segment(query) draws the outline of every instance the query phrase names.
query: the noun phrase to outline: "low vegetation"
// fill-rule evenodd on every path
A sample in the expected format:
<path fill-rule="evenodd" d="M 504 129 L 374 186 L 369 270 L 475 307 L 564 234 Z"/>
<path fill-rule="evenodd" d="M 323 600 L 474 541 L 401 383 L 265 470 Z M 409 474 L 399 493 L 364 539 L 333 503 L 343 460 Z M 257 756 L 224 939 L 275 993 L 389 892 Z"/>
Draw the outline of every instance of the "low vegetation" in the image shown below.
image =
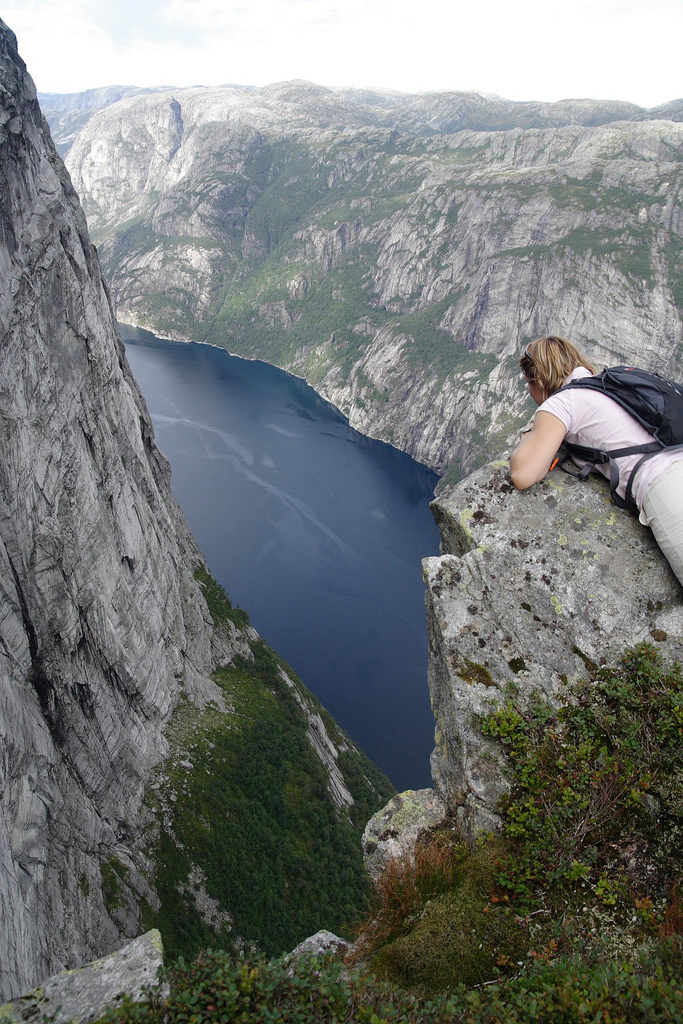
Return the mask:
<path fill-rule="evenodd" d="M 370 950 L 374 969 L 387 979 L 431 991 L 460 981 L 475 984 L 512 974 L 533 960 L 555 960 L 577 948 L 601 960 L 615 956 L 630 958 L 636 950 L 651 944 L 657 936 L 680 931 L 679 890 L 683 865 L 683 689 L 679 667 L 665 668 L 655 648 L 640 644 L 615 668 L 593 668 L 588 679 L 569 690 L 559 711 L 538 694 L 526 707 L 518 701 L 514 684 L 510 684 L 508 698 L 481 721 L 484 734 L 498 739 L 507 753 L 511 788 L 502 812 L 503 824 L 500 836 L 481 836 L 474 851 L 461 842 L 456 830 L 446 828 L 430 835 L 411 864 L 398 865 L 384 877 L 360 940 Z M 403 886 L 420 887 L 416 876 L 423 872 L 433 888 L 434 857 L 448 861 L 447 891 L 414 902 L 415 906 L 402 913 Z"/>
<path fill-rule="evenodd" d="M 103 1018 L 102 1024 L 323 1024 L 515 1024 L 593 1024 L 669 1024 L 682 1018 L 683 1006 L 678 961 L 680 946 L 671 940 L 635 965 L 599 964 L 587 965 L 578 958 L 551 965 L 544 962 L 533 966 L 524 977 L 487 988 L 469 989 L 460 984 L 452 994 L 427 997 L 395 987 L 358 968 L 346 968 L 339 960 L 302 958 L 291 964 L 284 958 L 269 962 L 262 958 L 237 961 L 220 952 L 206 951 L 190 967 L 181 961 L 169 972 L 171 991 L 165 999 L 157 989 L 145 1003 L 126 1002 Z"/>
<path fill-rule="evenodd" d="M 232 622 L 239 630 L 249 625 L 249 617 L 247 612 L 232 603 L 225 590 L 211 575 L 201 562 L 196 568 L 194 573 L 195 579 L 201 584 L 203 595 L 214 623 L 218 627 L 223 626 L 228 622 Z"/>
<path fill-rule="evenodd" d="M 510 789 L 501 813 L 503 825 L 499 835 L 482 835 L 473 849 L 448 822 L 425 834 L 411 859 L 394 863 L 382 878 L 357 933 L 351 965 L 330 959 L 287 961 L 204 952 L 190 966 L 181 960 L 170 970 L 170 996 L 152 993 L 147 1002 L 125 1005 L 110 1016 L 111 1024 L 134 1022 L 329 1022 L 452 1022 L 456 1024 L 511 1024 L 515 1022 L 642 1024 L 683 1020 L 683 909 L 681 903 L 683 804 L 683 686 L 679 667 L 666 667 L 654 647 L 641 643 L 615 667 L 591 667 L 587 679 L 568 690 L 559 710 L 538 695 L 522 704 L 514 686 L 482 722 L 482 732 L 501 741 L 508 758 Z"/>

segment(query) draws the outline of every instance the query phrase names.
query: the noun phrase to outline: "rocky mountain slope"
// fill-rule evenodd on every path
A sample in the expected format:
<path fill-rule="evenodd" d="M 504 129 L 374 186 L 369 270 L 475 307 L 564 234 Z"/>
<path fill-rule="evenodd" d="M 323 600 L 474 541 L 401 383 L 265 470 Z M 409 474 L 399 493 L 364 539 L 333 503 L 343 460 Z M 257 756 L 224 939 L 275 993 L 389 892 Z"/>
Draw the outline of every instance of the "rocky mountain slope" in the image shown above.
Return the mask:
<path fill-rule="evenodd" d="M 470 469 L 500 451 L 528 411 L 513 359 L 523 340 L 552 329 L 583 344 L 598 362 L 637 361 L 673 374 L 680 372 L 683 266 L 680 194 L 683 133 L 675 103 L 652 113 L 620 103 L 569 101 L 557 104 L 517 104 L 477 94 L 435 94 L 403 98 L 390 94 L 328 89 L 296 81 L 256 90 L 233 88 L 192 89 L 128 98 L 95 113 L 79 134 L 66 160 L 110 281 L 118 317 L 175 338 L 211 341 L 239 354 L 258 356 L 301 374 L 348 414 L 355 427 L 390 441 L 440 471 Z"/>
<path fill-rule="evenodd" d="M 157 921 L 176 952 L 210 944 L 254 943 L 281 950 L 318 927 L 319 914 L 343 920 L 363 892 L 357 831 L 388 785 L 251 627 L 211 578 L 169 487 L 169 466 L 154 444 L 151 422 L 117 336 L 110 301 L 77 197 L 53 146 L 13 34 L 0 22 L 0 174 L 2 178 L 0 270 L 0 423 L 0 997 L 9 998 L 59 968 L 76 966 Z"/>
<path fill-rule="evenodd" d="M 74 94 L 65 94 L 43 93 L 39 94 L 39 102 L 49 124 L 59 155 L 63 157 L 67 153 L 78 133 L 96 111 L 127 97 L 161 91 L 165 91 L 170 87 L 148 88 L 112 86 L 97 88 Z"/>

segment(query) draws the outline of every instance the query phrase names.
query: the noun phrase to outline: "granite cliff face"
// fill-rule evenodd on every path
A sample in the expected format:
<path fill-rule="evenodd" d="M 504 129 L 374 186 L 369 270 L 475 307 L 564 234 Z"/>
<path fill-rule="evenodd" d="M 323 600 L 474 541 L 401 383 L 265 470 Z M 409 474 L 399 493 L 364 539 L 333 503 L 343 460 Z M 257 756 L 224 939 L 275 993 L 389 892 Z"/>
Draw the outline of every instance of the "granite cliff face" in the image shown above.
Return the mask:
<path fill-rule="evenodd" d="M 169 87 L 149 88 L 111 86 L 91 89 L 77 94 L 61 94 L 43 93 L 39 95 L 39 102 L 49 124 L 59 155 L 63 157 L 68 152 L 78 133 L 96 111 L 127 97 L 160 91 L 164 91 Z"/>
<path fill-rule="evenodd" d="M 217 888 L 206 850 L 222 851 L 211 820 L 202 825 L 202 841 L 188 863 L 178 856 L 169 875 L 169 851 L 180 850 L 179 812 L 217 816 L 214 765 L 196 771 L 182 758 L 190 746 L 199 755 L 205 733 L 243 737 L 248 757 L 247 713 L 235 714 L 242 688 L 268 704 L 273 727 L 284 717 L 299 739 L 295 764 L 299 785 L 310 785 L 309 806 L 324 817 L 340 842 L 349 832 L 354 801 L 378 798 L 366 777 L 373 769 L 295 678 L 291 679 L 239 610 L 233 609 L 210 576 L 169 487 L 169 467 L 155 445 L 151 422 L 117 336 L 108 295 L 75 191 L 53 146 L 13 34 L 0 22 L 0 172 L 2 176 L 0 271 L 0 418 L 3 426 L 0 473 L 0 995 L 7 998 L 60 968 L 78 965 L 142 930 L 141 921 L 164 911 L 217 937 L 235 909 Z M 199 805 L 187 808 L 190 779 L 208 778 Z M 362 769 L 356 783 L 347 783 L 339 766 Z M 324 882 L 329 850 L 316 847 Z M 191 722 L 191 731 L 178 728 L 179 713 Z M 231 774 L 224 768 L 220 783 L 229 789 Z M 290 823 L 296 832 L 297 810 L 290 810 Z"/>
<path fill-rule="evenodd" d="M 635 361 L 673 374 L 680 373 L 683 289 L 683 222 L 680 203 L 683 136 L 676 103 L 650 113 L 626 104 L 571 100 L 556 104 L 517 104 L 477 94 L 432 94 L 414 97 L 323 88 L 295 81 L 253 90 L 233 88 L 181 90 L 125 99 L 95 113 L 77 137 L 66 159 L 107 272 L 119 317 L 175 338 L 211 341 L 240 354 L 261 357 L 301 374 L 342 409 L 358 429 L 392 442 L 453 479 L 503 450 L 527 412 L 514 358 L 522 341 L 550 329 L 568 334 L 600 362 Z"/>

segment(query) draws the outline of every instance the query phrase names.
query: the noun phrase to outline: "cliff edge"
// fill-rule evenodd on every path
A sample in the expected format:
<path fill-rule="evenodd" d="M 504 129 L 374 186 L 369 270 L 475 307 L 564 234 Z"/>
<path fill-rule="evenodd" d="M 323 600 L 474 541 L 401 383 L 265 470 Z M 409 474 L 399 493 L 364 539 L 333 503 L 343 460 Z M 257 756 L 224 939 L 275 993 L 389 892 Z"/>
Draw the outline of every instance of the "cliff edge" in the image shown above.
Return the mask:
<path fill-rule="evenodd" d="M 504 700 L 506 686 L 512 682 L 523 702 L 536 690 L 552 701 L 565 687 L 585 675 L 587 668 L 616 661 L 625 649 L 645 639 L 659 647 L 667 660 L 683 659 L 683 595 L 677 581 L 647 528 L 611 503 L 606 482 L 594 477 L 583 483 L 558 468 L 527 491 L 517 492 L 510 482 L 507 462 L 498 462 L 476 472 L 432 505 L 442 536 L 442 555 L 424 560 L 430 652 L 429 684 L 436 725 L 432 770 L 436 791 L 467 832 L 494 827 L 498 824 L 497 804 L 508 784 L 502 772 L 499 742 L 481 735 L 480 718 L 491 711 L 492 702 Z"/>

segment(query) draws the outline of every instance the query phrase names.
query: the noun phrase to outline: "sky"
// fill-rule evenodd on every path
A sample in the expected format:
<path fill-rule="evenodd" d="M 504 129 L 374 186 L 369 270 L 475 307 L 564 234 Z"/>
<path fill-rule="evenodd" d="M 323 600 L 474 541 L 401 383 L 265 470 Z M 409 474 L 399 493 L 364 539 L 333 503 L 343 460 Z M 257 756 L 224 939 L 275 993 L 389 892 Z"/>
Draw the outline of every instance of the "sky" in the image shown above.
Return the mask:
<path fill-rule="evenodd" d="M 553 100 L 585 97 L 626 100 L 647 108 L 683 96 L 680 49 L 683 32 L 683 0 L 445 0 L 205 0 L 10 0 L 0 15 L 18 37 L 19 49 L 40 92 L 74 92 L 105 85 L 172 86 L 235 84 L 258 86 L 299 77 L 326 86 L 382 87 L 407 92 L 474 89 L 516 100 Z"/>

